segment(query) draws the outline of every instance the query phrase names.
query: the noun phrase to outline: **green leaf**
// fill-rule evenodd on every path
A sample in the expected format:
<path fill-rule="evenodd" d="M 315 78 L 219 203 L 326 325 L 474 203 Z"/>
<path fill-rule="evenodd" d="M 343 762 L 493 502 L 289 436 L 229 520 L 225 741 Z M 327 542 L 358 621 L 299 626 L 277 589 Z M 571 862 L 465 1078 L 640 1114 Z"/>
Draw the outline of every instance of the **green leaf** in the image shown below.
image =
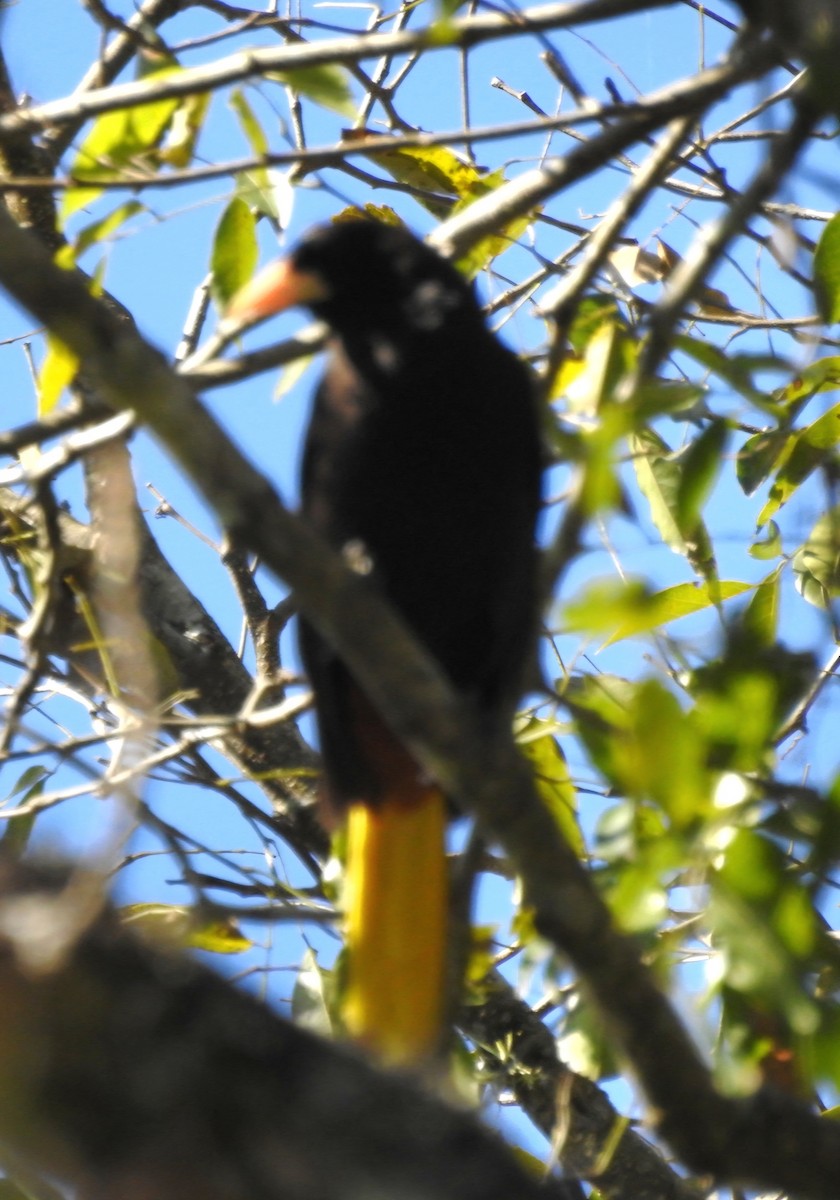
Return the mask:
<path fill-rule="evenodd" d="M 4 854 L 11 859 L 20 857 L 26 850 L 36 818 L 37 813 L 33 812 L 8 818 L 4 821 L 0 843 Z M 50 773 L 41 764 L 28 767 L 21 775 L 9 794 L 8 799 L 18 797 L 15 807 L 21 806 L 42 794 L 44 789 L 44 782 Z"/>
<path fill-rule="evenodd" d="M 243 200 L 253 212 L 267 216 L 282 229 L 287 228 L 290 221 L 294 195 L 294 190 L 288 173 L 270 168 L 253 168 L 236 175 L 236 196 Z"/>
<path fill-rule="evenodd" d="M 550 731 L 555 724 L 532 717 L 517 730 L 517 745 L 533 767 L 537 793 L 545 806 L 551 813 L 563 837 L 578 856 L 583 857 L 586 852 L 585 842 L 578 821 L 577 795 L 562 748 Z"/>
<path fill-rule="evenodd" d="M 213 918 L 191 907 L 156 903 L 138 903 L 125 906 L 119 910 L 124 924 L 134 927 L 154 941 L 163 941 L 179 947 L 188 947 L 214 953 L 227 954 L 239 953 L 252 948 L 253 943 L 242 934 L 236 922 L 229 918 Z"/>
<path fill-rule="evenodd" d="M 774 470 L 778 469 L 782 459 L 788 455 L 793 434 L 788 428 L 764 432 L 754 435 L 747 440 L 738 452 L 736 460 L 736 477 L 746 496 L 752 495 Z"/>
<path fill-rule="evenodd" d="M 37 407 L 40 418 L 48 415 L 57 405 L 64 391 L 71 385 L 79 370 L 80 360 L 72 350 L 53 333 L 47 332 L 46 337 L 47 350 L 38 374 L 37 389 L 38 398 Z"/>
<path fill-rule="evenodd" d="M 760 371 L 784 369 L 785 363 L 777 357 L 768 355 L 744 355 L 732 354 L 703 339 L 679 333 L 674 340 L 675 347 L 703 366 L 732 387 L 747 400 L 763 410 L 773 410 L 777 407 L 772 404 L 764 389 L 757 387 L 753 376 Z"/>
<path fill-rule="evenodd" d="M 295 1021 L 316 1033 L 326 1037 L 332 1037 L 335 1031 L 331 1012 L 333 991 L 335 984 L 334 972 L 320 966 L 314 951 L 308 948 L 303 956 L 292 993 L 291 1006 L 292 1015 Z"/>
<path fill-rule="evenodd" d="M 570 346 L 577 355 L 581 356 L 597 331 L 605 322 L 611 325 L 620 324 L 620 311 L 614 299 L 606 296 L 590 296 L 583 299 L 577 308 L 567 334 Z"/>
<path fill-rule="evenodd" d="M 146 211 L 145 206 L 137 201 L 129 201 L 117 207 L 104 217 L 83 227 L 76 237 L 74 243 L 74 253 L 76 260 L 88 249 L 93 245 L 104 241 L 108 241 L 125 222 L 138 213 Z"/>
<path fill-rule="evenodd" d="M 676 513 L 678 526 L 683 533 L 690 535 L 699 522 L 703 507 L 711 492 L 721 467 L 728 437 L 728 423 L 721 418 L 710 422 L 704 431 L 680 456 L 681 471 L 676 493 Z"/>
<path fill-rule="evenodd" d="M 584 350 L 582 368 L 578 365 L 563 389 L 571 412 L 591 417 L 612 401 L 620 381 L 632 366 L 637 355 L 637 347 L 626 335 L 620 325 L 614 322 L 601 321 L 593 332 Z M 554 385 L 558 391 L 562 382 L 559 378 Z M 612 411 L 617 412 L 617 406 L 612 402 Z M 624 422 L 629 425 L 629 413 Z"/>
<path fill-rule="evenodd" d="M 766 527 L 765 536 L 754 541 L 750 546 L 748 551 L 751 557 L 760 560 L 767 560 L 778 557 L 782 554 L 783 549 L 780 529 L 776 522 L 771 520 Z"/>
<path fill-rule="evenodd" d="M 258 156 L 268 155 L 269 150 L 269 143 L 264 131 L 253 109 L 240 89 L 234 89 L 229 98 L 229 102 L 240 123 L 249 145 L 254 154 Z"/>
<path fill-rule="evenodd" d="M 657 930 L 668 915 L 668 902 L 666 889 L 662 885 L 658 873 L 651 862 L 643 861 L 625 865 L 618 874 L 615 883 L 608 891 L 607 899 L 621 929 L 629 934 L 642 934 Z"/>
<path fill-rule="evenodd" d="M 557 1048 L 563 1062 L 573 1071 L 595 1081 L 616 1075 L 619 1069 L 610 1041 L 602 1024 L 592 1005 L 579 1003 L 568 1015 L 557 1043 Z"/>
<path fill-rule="evenodd" d="M 814 286 L 819 313 L 826 324 L 833 324 L 840 321 L 840 214 L 836 214 L 826 225 L 819 240 L 814 256 Z"/>
<path fill-rule="evenodd" d="M 784 505 L 807 478 L 830 457 L 834 449 L 840 441 L 840 404 L 837 404 L 810 425 L 790 435 L 780 457 L 776 477 L 771 486 L 769 497 L 759 515 L 757 522 L 759 529 Z"/>
<path fill-rule="evenodd" d="M 252 277 L 258 258 L 258 250 L 254 217 L 248 205 L 239 197 L 234 197 L 225 208 L 215 234 L 211 260 L 213 276 L 213 294 L 220 308 L 224 308 L 235 293 Z"/>
<path fill-rule="evenodd" d="M 285 71 L 274 76 L 294 91 L 298 92 L 322 107 L 332 110 L 350 119 L 354 118 L 356 111 L 349 84 L 349 76 L 343 68 L 333 65 L 321 65 Z"/>
<path fill-rule="evenodd" d="M 735 580 L 680 584 L 652 594 L 638 581 L 610 581 L 595 581 L 586 586 L 582 593 L 563 607 L 561 619 L 564 630 L 597 633 L 610 632 L 605 645 L 614 644 L 626 638 L 647 634 L 673 621 L 701 611 L 750 590 L 755 585 Z"/>
<path fill-rule="evenodd" d="M 840 593 L 840 505 L 821 516 L 814 526 L 808 538 L 793 556 L 792 563 L 796 578 L 796 588 L 807 602 L 819 608 L 829 609 L 832 600 Z"/>
<path fill-rule="evenodd" d="M 502 171 L 484 172 L 446 146 L 418 147 L 402 146 L 396 138 L 393 147 L 388 146 L 371 157 L 395 179 L 410 188 L 416 201 L 439 219 L 463 211 L 476 200 L 497 190 L 505 181 Z M 493 259 L 509 248 L 527 229 L 534 216 L 525 214 L 504 224 L 471 248 L 455 265 L 469 277 L 473 277 Z M 343 141 L 350 144 L 355 138 L 368 136 L 370 130 L 353 130 Z M 455 198 L 456 202 L 441 200 L 439 196 Z"/>
<path fill-rule="evenodd" d="M 118 174 L 120 167 L 141 158 L 159 144 L 179 105 L 178 98 L 169 98 L 103 114 L 95 122 L 80 147 L 71 169 L 71 175 L 76 178 L 93 181 Z M 157 73 L 156 79 L 177 74 L 181 68 L 169 67 Z"/>
<path fill-rule="evenodd" d="M 819 1018 L 817 1008 L 803 984 L 803 971 L 817 943 L 818 922 L 806 890 L 788 875 L 787 859 L 770 840 L 752 831 L 740 830 L 729 843 L 716 876 L 710 909 L 712 927 L 727 951 L 727 985 L 738 991 L 762 998 L 779 1007 L 793 1030 L 804 1035 L 815 1031 Z"/>
<path fill-rule="evenodd" d="M 688 714 L 683 712 L 675 696 L 653 678 L 635 685 L 608 675 L 593 679 L 575 680 L 564 693 L 564 702 L 575 717 L 577 730 L 595 764 L 619 793 L 635 799 L 653 801 L 668 817 L 673 827 L 679 830 L 686 827 L 711 808 L 711 785 L 706 766 L 706 747 L 704 739 Z"/>
<path fill-rule="evenodd" d="M 119 177 L 124 167 L 142 168 L 155 165 L 157 160 L 153 152 L 160 144 L 181 102 L 175 97 L 102 114 L 95 122 L 80 146 L 69 173 L 72 178 L 88 182 Z M 62 204 L 63 220 L 101 194 L 98 189 L 70 188 L 65 193 Z M 154 78 L 159 79 L 176 74 L 182 69 L 178 66 L 167 65 L 154 72 Z"/>
<path fill-rule="evenodd" d="M 794 405 L 800 401 L 809 399 L 820 392 L 836 391 L 840 386 L 840 356 L 829 356 L 812 363 L 797 373 L 791 381 L 776 393 L 775 397 L 788 405 Z"/>
<path fill-rule="evenodd" d="M 212 97 L 210 92 L 192 94 L 182 99 L 174 115 L 166 136 L 165 143 L 159 154 L 160 161 L 176 168 L 186 168 L 194 157 L 196 144 L 202 129 Z"/>
<path fill-rule="evenodd" d="M 641 421 L 649 421 L 658 416 L 669 415 L 676 417 L 681 414 L 687 415 L 692 413 L 707 394 L 707 388 L 682 380 L 658 379 L 648 379 L 640 382 L 632 398 L 633 408 Z"/>
<path fill-rule="evenodd" d="M 761 645 L 770 646 L 776 641 L 778 626 L 781 578 L 781 569 L 776 569 L 757 587 L 743 615 L 744 626 Z"/>
<path fill-rule="evenodd" d="M 725 650 L 691 673 L 687 681 L 690 693 L 695 699 L 692 720 L 701 738 L 708 743 L 711 764 L 722 771 L 747 772 L 765 770 L 775 757 L 774 741 L 780 722 L 813 683 L 816 667 L 812 655 L 792 651 L 777 641 L 768 642 L 757 613 L 755 621 L 743 615 L 727 623 Z"/>
<path fill-rule="evenodd" d="M 663 439 L 651 429 L 644 429 L 629 435 L 628 440 L 639 489 L 647 500 L 653 522 L 665 542 L 671 549 L 687 558 L 696 571 L 709 578 L 714 576 L 714 555 L 710 538 L 703 522 L 698 519 L 692 528 L 682 527 L 680 521 L 679 500 L 682 472 L 679 462 Z"/>

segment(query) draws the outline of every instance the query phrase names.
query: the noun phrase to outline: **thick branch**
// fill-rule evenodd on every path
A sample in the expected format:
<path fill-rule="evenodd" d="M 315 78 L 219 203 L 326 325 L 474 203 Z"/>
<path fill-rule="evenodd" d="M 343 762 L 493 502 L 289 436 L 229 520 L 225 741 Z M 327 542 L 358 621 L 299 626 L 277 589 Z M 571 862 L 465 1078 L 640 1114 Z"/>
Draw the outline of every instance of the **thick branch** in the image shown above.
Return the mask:
<path fill-rule="evenodd" d="M 670 6 L 675 0 L 640 0 L 628 6 L 628 0 L 583 0 L 567 4 L 542 4 L 518 13 L 481 15 L 452 22 L 442 39 L 433 29 L 347 37 L 243 52 L 209 65 L 184 70 L 161 81 L 129 83 L 75 94 L 69 98 L 31 107 L 0 118 L 0 137 L 26 130 L 79 122 L 99 114 L 157 100 L 209 91 L 271 72 L 298 70 L 332 64 L 351 64 L 379 56 L 455 47 L 469 47 L 517 34 L 586 24 L 635 11 Z"/>
<path fill-rule="evenodd" d="M 396 1076 L 380 1074 L 354 1056 L 288 1023 L 195 962 L 161 953 L 128 936 L 108 911 L 89 924 L 90 910 L 96 911 L 98 881 L 3 863 L 0 870 L 0 1136 L 6 1154 L 41 1174 L 58 1176 L 86 1200 L 184 1200 L 350 1200 L 389 1195 L 414 1200 L 526 1200 L 562 1196 L 558 1184 L 540 1184 L 521 1170 L 505 1147 L 464 1112 L 448 1108 Z"/>

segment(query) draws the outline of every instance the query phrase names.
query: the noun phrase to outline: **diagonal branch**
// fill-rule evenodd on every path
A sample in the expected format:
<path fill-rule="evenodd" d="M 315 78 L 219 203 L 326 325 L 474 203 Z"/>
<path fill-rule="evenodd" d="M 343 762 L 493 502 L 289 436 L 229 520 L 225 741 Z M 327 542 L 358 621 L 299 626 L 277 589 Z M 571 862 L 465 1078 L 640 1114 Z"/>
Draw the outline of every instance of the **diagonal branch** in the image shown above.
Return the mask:
<path fill-rule="evenodd" d="M 307 69 L 330 64 L 351 64 L 371 58 L 417 51 L 475 46 L 515 34 L 586 24 L 635 11 L 670 6 L 674 0 L 638 0 L 628 6 L 628 0 L 580 0 L 576 3 L 545 4 L 511 14 L 486 14 L 450 22 L 443 36 L 433 28 L 340 38 L 268 49 L 252 50 L 224 58 L 213 64 L 184 70 L 158 81 L 126 83 L 75 94 L 71 97 L 24 109 L 0 119 L 0 137 L 26 130 L 79 122 L 102 113 L 146 103 L 213 90 L 267 73 Z"/>

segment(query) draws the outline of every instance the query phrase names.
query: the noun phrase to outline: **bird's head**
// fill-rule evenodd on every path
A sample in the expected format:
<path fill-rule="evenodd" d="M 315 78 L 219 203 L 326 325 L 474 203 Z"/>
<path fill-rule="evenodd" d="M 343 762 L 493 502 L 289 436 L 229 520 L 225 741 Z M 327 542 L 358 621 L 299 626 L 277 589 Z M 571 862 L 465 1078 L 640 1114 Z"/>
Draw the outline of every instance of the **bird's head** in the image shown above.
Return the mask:
<path fill-rule="evenodd" d="M 288 258 L 269 265 L 235 296 L 225 316 L 239 324 L 249 324 L 302 304 L 339 334 L 351 337 L 354 331 L 409 329 L 418 333 L 429 332 L 454 319 L 481 320 L 470 285 L 452 265 L 404 228 L 366 219 L 361 219 L 318 226 L 305 235 Z"/>

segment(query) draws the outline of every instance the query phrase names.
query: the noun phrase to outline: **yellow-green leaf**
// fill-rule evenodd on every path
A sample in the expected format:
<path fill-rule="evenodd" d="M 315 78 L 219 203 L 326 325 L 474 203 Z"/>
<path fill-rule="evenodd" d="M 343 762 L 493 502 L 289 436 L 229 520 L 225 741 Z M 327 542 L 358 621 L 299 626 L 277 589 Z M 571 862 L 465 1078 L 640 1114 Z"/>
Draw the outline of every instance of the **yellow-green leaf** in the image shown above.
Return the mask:
<path fill-rule="evenodd" d="M 532 716 L 517 732 L 517 743 L 521 751 L 532 765 L 537 793 L 552 815 L 564 838 L 579 857 L 583 857 L 585 853 L 585 843 L 578 821 L 577 793 L 572 781 L 565 756 L 556 738 L 548 730 L 554 726 Z"/>
<path fill-rule="evenodd" d="M 294 91 L 298 92 L 317 104 L 352 119 L 355 115 L 355 109 L 349 84 L 349 77 L 343 68 L 333 65 L 321 65 L 282 72 L 275 76 Z"/>
<path fill-rule="evenodd" d="M 250 147 L 255 155 L 261 156 L 267 154 L 269 150 L 269 143 L 264 131 L 253 109 L 242 92 L 236 88 L 230 95 L 229 102 L 239 121 Z"/>
<path fill-rule="evenodd" d="M 92 245 L 109 240 L 125 222 L 138 213 L 145 211 L 145 206 L 137 201 L 129 201 L 117 207 L 104 217 L 85 226 L 79 233 L 75 239 L 74 248 L 76 259 Z"/>
<path fill-rule="evenodd" d="M 682 526 L 680 520 L 679 498 L 682 476 L 681 466 L 668 445 L 652 429 L 644 429 L 629 435 L 628 440 L 639 489 L 648 501 L 651 517 L 664 542 L 673 550 L 685 556 L 696 570 L 711 580 L 715 573 L 712 545 L 704 523 L 699 518 L 691 529 Z"/>
<path fill-rule="evenodd" d="M 161 940 L 177 946 L 189 947 L 215 953 L 230 954 L 240 953 L 251 948 L 253 943 L 243 935 L 236 922 L 229 918 L 212 918 L 189 907 L 156 903 L 137 903 L 120 908 L 120 915 L 124 923 L 135 927 L 143 934 L 155 940 Z"/>
<path fill-rule="evenodd" d="M 749 631 L 759 644 L 769 647 L 775 643 L 777 634 L 780 596 L 781 571 L 777 568 L 757 587 L 744 612 L 743 619 L 745 628 Z"/>
<path fill-rule="evenodd" d="M 697 526 L 703 507 L 711 492 L 720 470 L 728 436 L 728 423 L 722 419 L 712 420 L 695 441 L 679 457 L 680 475 L 677 487 L 675 508 L 678 525 L 683 534 L 690 536 Z"/>
<path fill-rule="evenodd" d="M 118 177 L 126 166 L 141 168 L 157 163 L 153 153 L 160 144 L 181 102 L 174 97 L 102 114 L 97 118 L 78 151 L 69 173 L 72 178 L 88 182 Z M 101 194 L 100 190 L 70 188 L 65 192 L 62 204 L 63 220 Z M 166 65 L 154 73 L 154 78 L 159 79 L 176 74 L 182 69 L 178 66 Z"/>
<path fill-rule="evenodd" d="M 797 373 L 793 379 L 776 393 L 774 398 L 786 404 L 791 405 L 821 392 L 834 391 L 840 388 L 840 356 L 829 356 L 812 363 Z"/>
<path fill-rule="evenodd" d="M 80 360 L 72 350 L 54 334 L 48 332 L 46 336 L 47 351 L 38 374 L 37 389 L 37 399 L 38 415 L 42 417 L 50 413 L 57 405 L 65 389 L 69 387 L 79 370 Z"/>
<path fill-rule="evenodd" d="M 766 560 L 778 557 L 782 554 L 783 549 L 780 529 L 777 523 L 772 520 L 767 524 L 764 536 L 755 540 L 749 547 L 748 551 L 751 557 L 761 560 Z"/>
<path fill-rule="evenodd" d="M 292 993 L 291 1010 L 295 1021 L 316 1033 L 329 1038 L 334 1032 L 332 1009 L 335 986 L 335 973 L 321 966 L 314 951 L 308 948 L 303 956 Z"/>
<path fill-rule="evenodd" d="M 829 456 L 840 442 L 840 402 L 810 425 L 790 435 L 780 458 L 780 465 L 770 490 L 769 498 L 761 510 L 757 523 L 760 527 L 782 507 L 799 487 Z"/>
<path fill-rule="evenodd" d="M 182 99 L 174 115 L 159 157 L 161 161 L 174 167 L 183 168 L 189 165 L 193 158 L 198 137 L 203 127 L 211 99 L 211 92 L 193 94 Z"/>
<path fill-rule="evenodd" d="M 817 302 L 821 317 L 828 324 L 840 322 L 840 214 L 836 214 L 826 225 L 819 240 L 814 256 L 814 283 Z"/>
<path fill-rule="evenodd" d="M 828 609 L 831 602 L 840 592 L 840 507 L 836 507 L 821 516 L 814 526 L 807 540 L 796 552 L 792 561 L 797 589 L 806 601 L 817 607 Z"/>
<path fill-rule="evenodd" d="M 237 196 L 229 202 L 216 229 L 211 259 L 214 297 L 222 309 L 236 292 L 252 277 L 258 258 L 258 249 L 254 217 L 247 203 Z"/>
<path fill-rule="evenodd" d="M 604 645 L 610 645 L 627 638 L 647 634 L 685 616 L 692 615 L 750 590 L 754 586 L 746 582 L 731 580 L 679 584 L 652 594 L 638 581 L 620 581 L 609 580 L 590 583 L 581 594 L 563 607 L 561 620 L 564 630 L 597 634 L 610 633 Z"/>

